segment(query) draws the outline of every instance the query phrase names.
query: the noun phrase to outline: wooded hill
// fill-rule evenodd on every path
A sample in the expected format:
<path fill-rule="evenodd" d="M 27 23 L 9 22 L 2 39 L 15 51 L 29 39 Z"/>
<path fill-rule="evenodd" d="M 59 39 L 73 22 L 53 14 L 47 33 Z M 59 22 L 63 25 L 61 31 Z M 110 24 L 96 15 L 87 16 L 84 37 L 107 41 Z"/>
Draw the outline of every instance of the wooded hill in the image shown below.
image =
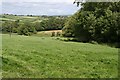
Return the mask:
<path fill-rule="evenodd" d="M 67 16 L 41 16 L 27 15 L 28 16 L 22 15 L 17 15 L 3 14 L 5 15 L 0 15 L 1 21 L 0 21 L 2 25 L 1 27 L 1 31 L 3 31 L 3 33 L 9 33 L 7 32 L 17 33 L 21 35 L 30 35 L 36 33 L 38 31 L 53 30 L 61 30 L 64 26 L 65 18 L 66 20 Z"/>

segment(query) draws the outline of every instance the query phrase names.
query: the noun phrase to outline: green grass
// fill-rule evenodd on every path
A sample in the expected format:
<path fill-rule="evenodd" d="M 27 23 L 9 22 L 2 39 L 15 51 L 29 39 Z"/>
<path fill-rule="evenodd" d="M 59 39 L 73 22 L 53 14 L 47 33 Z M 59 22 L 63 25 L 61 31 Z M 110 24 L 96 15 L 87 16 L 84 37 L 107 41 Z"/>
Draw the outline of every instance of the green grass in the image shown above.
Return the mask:
<path fill-rule="evenodd" d="M 3 42 L 2 47 L 3 47 L 2 51 L 3 57 L 2 55 L 3 67 L 3 77 L 6 78 L 116 78 L 118 74 L 117 65 L 118 67 L 118 49 L 107 46 L 91 44 L 87 43 L 67 42 L 56 40 L 55 38 L 51 37 L 41 37 L 29 36 L 31 37 L 14 35 L 11 38 L 8 34 L 4 34 L 2 40 Z"/>
<path fill-rule="evenodd" d="M 4 21 L 2 22 L 7 21 L 13 21 L 20 20 L 20 23 L 27 22 L 33 22 L 31 23 L 37 22 L 41 22 L 42 20 L 46 20 L 47 18 L 40 17 L 36 16 L 30 16 L 32 17 L 28 16 L 21 16 L 7 15 L 0 15 L 0 21 Z M 3 18 L 3 16 L 4 16 L 4 17 Z"/>
<path fill-rule="evenodd" d="M 3 18 L 0 18 L 1 21 L 16 21 L 12 19 Z"/>

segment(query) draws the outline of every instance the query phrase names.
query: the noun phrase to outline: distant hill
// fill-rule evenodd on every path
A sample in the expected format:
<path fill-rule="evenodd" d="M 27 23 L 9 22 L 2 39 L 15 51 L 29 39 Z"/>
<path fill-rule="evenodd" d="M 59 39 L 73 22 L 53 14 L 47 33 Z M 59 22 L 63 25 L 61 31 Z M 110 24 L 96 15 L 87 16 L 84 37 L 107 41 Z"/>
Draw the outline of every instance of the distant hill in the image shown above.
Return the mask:
<path fill-rule="evenodd" d="M 20 20 L 20 22 L 26 22 L 24 21 L 35 22 L 42 22 L 40 21 L 45 20 L 49 18 L 54 17 L 65 18 L 69 16 L 70 15 L 55 15 L 51 16 L 47 15 L 20 15 L 6 14 L 1 14 L 0 17 L 0 22 L 3 21 L 1 22 L 7 21 L 11 20 L 10 21 Z"/>

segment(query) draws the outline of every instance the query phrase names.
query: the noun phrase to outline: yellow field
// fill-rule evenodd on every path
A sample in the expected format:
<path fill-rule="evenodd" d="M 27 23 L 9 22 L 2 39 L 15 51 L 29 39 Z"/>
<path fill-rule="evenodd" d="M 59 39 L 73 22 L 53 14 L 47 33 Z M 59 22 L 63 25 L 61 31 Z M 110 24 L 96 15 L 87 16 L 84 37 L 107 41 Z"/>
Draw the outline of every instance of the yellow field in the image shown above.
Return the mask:
<path fill-rule="evenodd" d="M 44 35 L 45 36 L 51 36 L 53 31 L 54 32 L 55 32 L 56 35 L 59 31 L 60 35 L 62 32 L 62 30 L 51 30 L 49 31 L 41 31 L 36 34 L 36 35 L 40 36 Z"/>

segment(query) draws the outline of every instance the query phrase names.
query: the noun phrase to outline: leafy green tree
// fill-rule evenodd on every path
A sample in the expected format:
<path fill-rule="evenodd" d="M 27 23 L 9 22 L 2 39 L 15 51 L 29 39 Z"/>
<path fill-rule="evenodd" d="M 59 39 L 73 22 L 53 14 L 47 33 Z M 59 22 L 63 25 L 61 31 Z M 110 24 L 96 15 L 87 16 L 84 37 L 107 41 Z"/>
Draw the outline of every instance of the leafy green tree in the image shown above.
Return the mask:
<path fill-rule="evenodd" d="M 37 31 L 48 30 L 59 30 L 63 28 L 64 27 L 65 19 L 58 18 L 54 17 L 50 17 L 50 18 L 46 20 L 41 20 L 43 21 L 34 23 L 35 27 Z"/>
<path fill-rule="evenodd" d="M 10 35 L 10 37 L 13 31 L 13 25 L 14 27 L 13 22 L 9 21 L 7 21 L 3 23 L 2 26 L 2 31 L 5 32 L 9 32 Z"/>
<path fill-rule="evenodd" d="M 18 34 L 21 35 L 25 35 L 30 36 L 31 34 L 35 34 L 37 32 L 34 26 L 33 25 L 33 24 L 27 22 L 19 25 L 21 26 L 18 28 Z"/>
<path fill-rule="evenodd" d="M 32 24 L 35 26 L 36 31 L 43 31 L 44 29 L 44 25 L 43 27 L 42 22 L 37 22 Z"/>
<path fill-rule="evenodd" d="M 101 2 L 86 2 L 81 4 L 82 6 L 82 7 L 79 11 L 69 18 L 68 19 L 66 23 L 65 22 L 65 27 L 63 29 L 63 36 L 68 37 L 68 36 L 71 37 L 77 38 L 78 41 L 88 41 L 86 42 L 93 40 L 100 42 L 109 42 L 111 43 L 118 42 L 118 39 L 120 30 L 119 26 L 120 26 L 119 20 L 120 22 L 120 2 L 107 2 L 109 3 Z"/>

